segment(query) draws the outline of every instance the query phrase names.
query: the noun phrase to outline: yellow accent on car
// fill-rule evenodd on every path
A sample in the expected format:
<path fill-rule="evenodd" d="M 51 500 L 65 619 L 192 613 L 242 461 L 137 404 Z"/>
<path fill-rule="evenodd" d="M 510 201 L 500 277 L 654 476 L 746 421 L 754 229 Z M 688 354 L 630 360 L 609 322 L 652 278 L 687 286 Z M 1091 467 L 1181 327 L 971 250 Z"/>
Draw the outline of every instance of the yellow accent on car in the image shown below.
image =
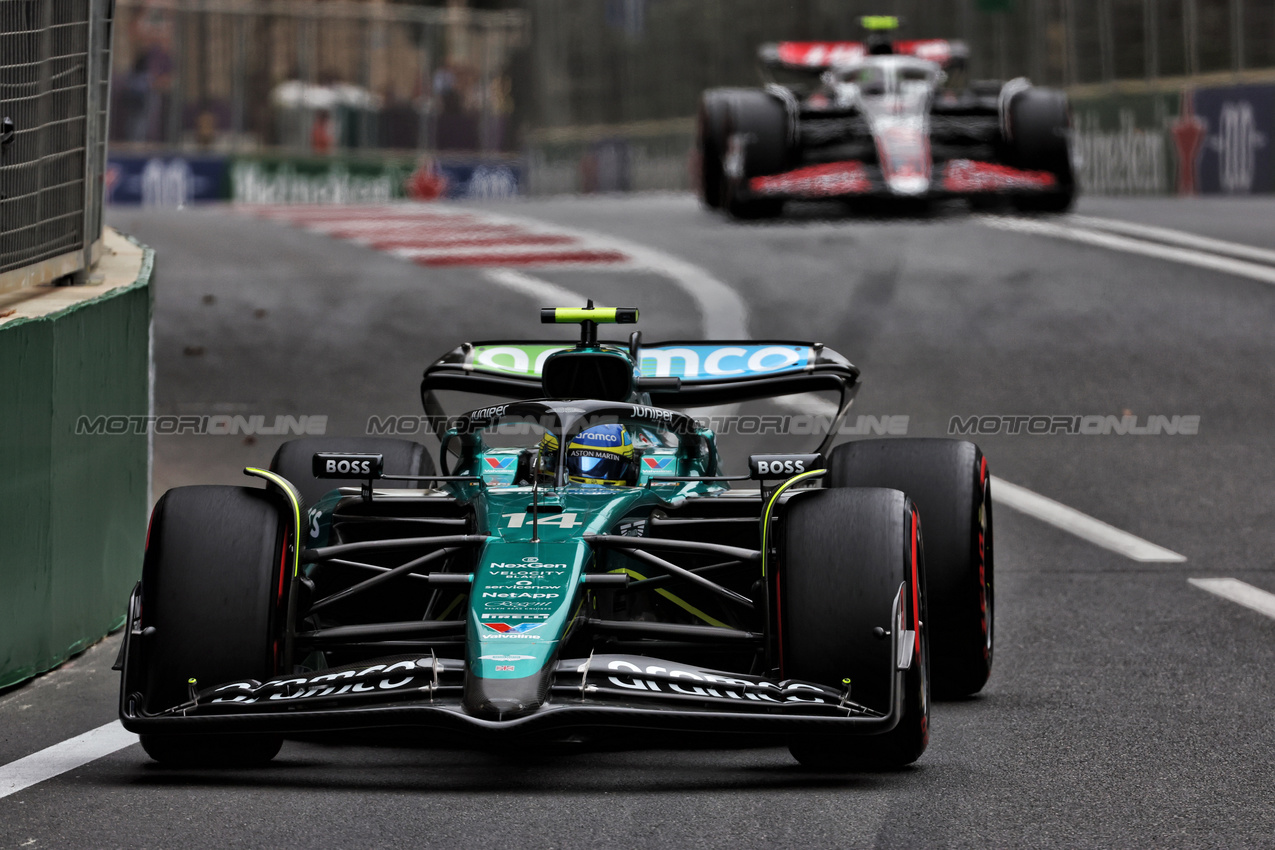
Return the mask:
<path fill-rule="evenodd" d="M 588 321 L 600 324 L 605 323 L 635 323 L 638 319 L 638 308 L 607 308 L 603 307 L 587 308 L 561 308 L 553 308 L 553 323 L 577 323 Z"/>
<path fill-rule="evenodd" d="M 246 467 L 244 471 L 246 475 L 262 478 L 278 486 L 285 494 L 292 504 L 294 517 L 294 532 L 293 537 L 294 547 L 294 563 L 293 578 L 299 574 L 299 559 L 302 546 L 302 525 L 300 505 L 301 499 L 300 494 L 289 481 L 276 473 L 270 471 L 252 467 Z"/>
<path fill-rule="evenodd" d="M 795 484 L 807 479 L 821 476 L 826 473 L 827 469 L 819 469 L 801 473 L 785 481 L 777 487 L 770 499 L 762 516 L 761 550 L 762 556 L 762 576 L 766 577 L 766 567 L 768 555 L 768 546 L 767 542 L 771 513 L 780 495 Z"/>
<path fill-rule="evenodd" d="M 656 589 L 656 593 L 664 597 L 699 619 L 710 625 L 723 628 L 730 628 L 729 625 L 712 617 L 673 594 L 663 589 Z M 638 581 L 645 580 L 647 577 L 631 569 L 623 568 L 609 571 L 614 574 L 620 573 L 625 574 Z"/>
<path fill-rule="evenodd" d="M 896 16 L 878 16 L 861 16 L 860 22 L 864 29 L 871 31 L 887 31 L 894 30 L 899 28 L 899 18 Z"/>

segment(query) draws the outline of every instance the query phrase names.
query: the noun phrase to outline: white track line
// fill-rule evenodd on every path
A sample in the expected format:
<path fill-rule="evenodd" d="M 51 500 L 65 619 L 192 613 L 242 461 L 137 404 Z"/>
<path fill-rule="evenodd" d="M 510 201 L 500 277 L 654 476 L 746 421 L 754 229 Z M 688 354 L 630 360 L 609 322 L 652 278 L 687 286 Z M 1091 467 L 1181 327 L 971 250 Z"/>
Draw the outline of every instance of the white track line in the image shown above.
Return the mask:
<path fill-rule="evenodd" d="M 1208 237 L 1173 229 L 1118 220 L 1076 215 L 1071 215 L 1064 220 L 1076 225 L 1161 242 L 1170 245 L 1178 245 L 1220 255 L 1234 257 L 1275 266 L 1275 251 L 1238 243 Z"/>
<path fill-rule="evenodd" d="M 1211 593 L 1234 602 L 1275 619 L 1275 595 L 1233 578 L 1189 578 L 1189 584 Z"/>
<path fill-rule="evenodd" d="M 1182 562 L 1186 560 L 1184 556 L 1123 531 L 1074 509 L 1022 487 L 993 476 L 991 492 L 994 502 L 1043 521 L 1097 545 L 1139 562 Z"/>
<path fill-rule="evenodd" d="M 743 340 L 748 338 L 748 315 L 745 303 L 735 290 L 700 267 L 657 249 L 598 232 L 555 224 L 551 225 L 552 231 L 573 235 L 591 248 L 600 247 L 622 252 L 631 257 L 635 266 L 660 274 L 674 283 L 694 302 L 701 316 L 705 338 L 717 340 Z M 506 214 L 488 214 L 483 212 L 483 222 L 494 224 L 516 224 L 532 230 L 546 231 L 545 223 Z"/>
<path fill-rule="evenodd" d="M 139 739 L 136 734 L 126 731 L 117 720 L 0 767 L 0 799 L 137 743 Z"/>
<path fill-rule="evenodd" d="M 484 277 L 494 283 L 518 293 L 541 302 L 538 306 L 582 305 L 588 300 L 578 293 L 542 279 L 511 269 L 493 268 L 483 270 Z"/>
<path fill-rule="evenodd" d="M 1174 247 L 1113 234 L 1094 231 L 1057 223 L 1027 219 L 993 216 L 984 216 L 979 219 L 984 225 L 1004 230 L 1063 239 L 1105 248 L 1198 267 L 1246 278 L 1269 284 L 1275 284 L 1275 267 L 1263 265 L 1186 248 Z"/>

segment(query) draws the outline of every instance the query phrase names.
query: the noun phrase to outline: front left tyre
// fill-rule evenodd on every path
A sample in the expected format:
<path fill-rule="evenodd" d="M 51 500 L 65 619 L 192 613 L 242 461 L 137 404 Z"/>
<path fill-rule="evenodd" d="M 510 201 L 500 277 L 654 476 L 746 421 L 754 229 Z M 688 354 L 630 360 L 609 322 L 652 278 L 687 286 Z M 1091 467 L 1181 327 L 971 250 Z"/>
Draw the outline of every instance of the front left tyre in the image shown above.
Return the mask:
<path fill-rule="evenodd" d="M 288 558 L 291 507 L 277 491 L 227 486 L 187 486 L 166 491 L 154 508 L 143 565 L 141 614 L 146 714 L 159 714 L 188 702 L 190 689 L 249 679 L 264 681 L 280 672 L 280 644 L 290 566 Z M 281 749 L 282 736 L 214 734 L 141 734 L 141 746 L 155 761 L 174 766 L 238 766 L 265 763 Z"/>
<path fill-rule="evenodd" d="M 1019 168 L 1030 171 L 1044 171 L 1053 175 L 1056 185 L 1055 191 L 1016 196 L 1012 202 L 1020 212 L 1063 213 L 1073 206 L 1076 190 L 1070 148 L 1070 113 L 1066 95 L 1060 91 L 1032 87 L 1012 97 L 1008 112 L 1010 153 L 1014 164 Z"/>
<path fill-rule="evenodd" d="M 895 598 L 901 595 L 903 624 L 916 633 L 911 663 L 903 677 L 904 714 L 895 729 L 880 734 L 847 736 L 811 735 L 791 737 L 789 751 L 803 766 L 824 771 L 888 770 L 902 768 L 918 759 L 928 744 L 929 695 L 925 568 L 919 519 L 910 500 L 899 490 L 872 488 L 835 488 L 797 495 L 789 505 L 784 519 L 781 572 L 777 575 L 781 676 L 849 690 L 849 700 L 881 713 L 889 712 L 891 682 L 897 673 L 890 634 L 898 625 L 892 618 Z"/>

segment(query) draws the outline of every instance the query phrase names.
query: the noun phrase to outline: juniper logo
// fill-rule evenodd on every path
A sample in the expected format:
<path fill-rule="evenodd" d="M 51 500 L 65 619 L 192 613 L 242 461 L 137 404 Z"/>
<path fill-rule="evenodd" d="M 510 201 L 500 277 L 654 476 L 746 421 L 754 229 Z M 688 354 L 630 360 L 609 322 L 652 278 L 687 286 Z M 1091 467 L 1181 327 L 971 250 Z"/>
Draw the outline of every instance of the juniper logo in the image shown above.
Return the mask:
<path fill-rule="evenodd" d="M 995 435 L 999 434 L 1020 435 L 1117 435 L 1124 436 L 1175 435 L 1192 436 L 1198 434 L 1200 419 L 1199 415 L 1150 415 L 1143 417 L 1127 414 L 1121 416 L 1089 414 L 1068 414 L 1064 415 L 988 415 L 954 416 L 949 420 L 948 435 Z"/>

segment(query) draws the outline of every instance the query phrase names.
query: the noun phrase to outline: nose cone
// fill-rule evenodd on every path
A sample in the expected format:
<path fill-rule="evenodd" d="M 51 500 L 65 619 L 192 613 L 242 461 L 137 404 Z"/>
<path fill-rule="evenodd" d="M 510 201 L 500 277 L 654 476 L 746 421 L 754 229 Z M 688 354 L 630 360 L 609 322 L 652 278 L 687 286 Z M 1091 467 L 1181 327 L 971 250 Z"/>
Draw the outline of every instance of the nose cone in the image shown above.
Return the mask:
<path fill-rule="evenodd" d="M 917 196 L 925 194 L 930 188 L 930 180 L 927 176 L 913 175 L 902 175 L 898 176 L 890 176 L 887 180 L 888 186 L 894 194 L 902 196 Z"/>
<path fill-rule="evenodd" d="M 489 719 L 508 720 L 533 712 L 542 705 L 547 692 L 548 678 L 539 674 L 527 677 L 510 679 L 491 679 L 468 674 L 464 686 L 463 707 L 471 714 Z"/>

